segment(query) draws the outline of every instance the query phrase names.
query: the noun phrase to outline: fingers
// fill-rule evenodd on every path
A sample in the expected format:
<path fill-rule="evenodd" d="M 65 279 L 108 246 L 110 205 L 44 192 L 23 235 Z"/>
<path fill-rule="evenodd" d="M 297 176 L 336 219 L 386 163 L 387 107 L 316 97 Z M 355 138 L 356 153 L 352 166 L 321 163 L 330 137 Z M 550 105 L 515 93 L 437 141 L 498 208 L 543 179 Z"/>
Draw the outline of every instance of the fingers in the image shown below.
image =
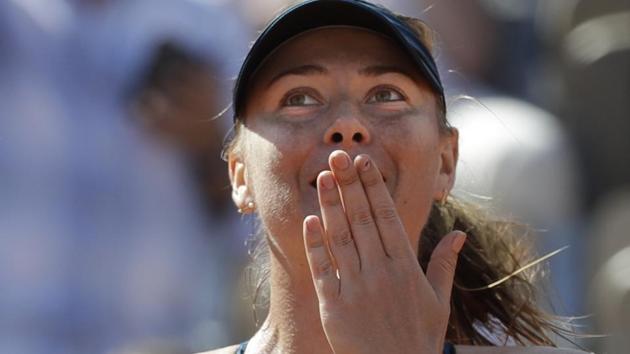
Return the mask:
<path fill-rule="evenodd" d="M 466 234 L 461 231 L 454 231 L 443 237 L 432 253 L 431 258 L 427 267 L 426 277 L 429 283 L 433 288 L 440 302 L 446 306 L 450 305 L 450 299 L 458 256 L 466 240 Z"/>
<path fill-rule="evenodd" d="M 324 223 L 324 227 L 332 254 L 337 264 L 341 276 L 358 272 L 360 269 L 360 259 L 348 224 L 334 177 L 330 171 L 323 171 L 318 177 L 317 183 L 318 189 L 318 194 L 322 216 Z"/>
<path fill-rule="evenodd" d="M 339 280 L 335 274 L 335 270 L 324 240 L 322 227 L 318 217 L 312 215 L 305 218 L 303 224 L 303 233 L 306 253 L 314 285 L 320 302 L 336 297 L 339 292 Z"/>
<path fill-rule="evenodd" d="M 347 153 L 343 151 L 336 151 L 331 154 L 329 161 L 330 166 L 338 185 L 347 218 L 360 259 L 360 263 L 362 268 L 368 265 L 375 265 L 378 260 L 383 258 L 385 255 L 378 232 L 378 230 L 372 215 L 372 211 L 357 171 Z"/>
<path fill-rule="evenodd" d="M 383 177 L 376 165 L 367 155 L 359 155 L 355 160 L 356 169 L 359 173 L 361 181 L 369 201 L 372 210 L 385 252 L 390 258 L 413 258 L 415 261 L 415 254 L 410 245 L 409 240 L 392 198 L 383 180 Z"/>

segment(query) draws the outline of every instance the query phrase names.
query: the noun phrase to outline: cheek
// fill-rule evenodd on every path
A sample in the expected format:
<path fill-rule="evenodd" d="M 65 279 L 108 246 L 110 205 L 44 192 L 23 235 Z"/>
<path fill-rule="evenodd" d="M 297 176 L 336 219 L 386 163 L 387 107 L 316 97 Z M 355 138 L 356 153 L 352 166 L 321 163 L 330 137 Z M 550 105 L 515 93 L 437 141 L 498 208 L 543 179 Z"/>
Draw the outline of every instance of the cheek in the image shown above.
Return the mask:
<path fill-rule="evenodd" d="M 394 198 L 399 213 L 413 244 L 417 244 L 422 229 L 426 223 L 432 206 L 439 167 L 439 140 L 437 134 L 428 134 L 422 132 L 433 131 L 428 128 L 425 130 L 409 129 L 401 133 L 395 144 L 390 146 L 390 153 L 399 157 L 395 159 L 397 165 L 398 175 L 397 185 L 395 189 Z"/>
<path fill-rule="evenodd" d="M 402 201 L 412 197 L 415 199 L 420 198 L 424 199 L 431 198 L 438 174 L 440 157 L 439 144 L 439 138 L 437 133 L 433 134 L 431 127 L 426 128 L 413 128 L 402 130 L 398 130 L 396 136 L 389 138 L 390 143 L 388 149 L 396 162 L 398 172 L 400 180 L 398 182 L 401 189 L 400 193 L 405 192 L 407 195 L 397 195 Z"/>
<path fill-rule="evenodd" d="M 297 210 L 296 206 L 299 202 L 299 192 L 298 177 L 303 159 L 295 141 L 288 139 L 271 141 L 258 135 L 253 135 L 247 148 L 248 183 L 251 187 L 256 203 L 258 212 L 265 227 L 272 232 L 282 232 L 277 228 L 285 228 L 291 220 L 295 220 L 294 214 Z"/>
<path fill-rule="evenodd" d="M 428 161 L 421 161 L 422 164 L 417 165 L 416 169 L 409 168 L 400 174 L 400 183 L 396 195 L 396 205 L 407 231 L 414 242 L 417 235 L 418 238 L 428 218 L 432 206 L 435 184 L 435 180 L 434 176 L 430 171 L 436 168 Z"/>

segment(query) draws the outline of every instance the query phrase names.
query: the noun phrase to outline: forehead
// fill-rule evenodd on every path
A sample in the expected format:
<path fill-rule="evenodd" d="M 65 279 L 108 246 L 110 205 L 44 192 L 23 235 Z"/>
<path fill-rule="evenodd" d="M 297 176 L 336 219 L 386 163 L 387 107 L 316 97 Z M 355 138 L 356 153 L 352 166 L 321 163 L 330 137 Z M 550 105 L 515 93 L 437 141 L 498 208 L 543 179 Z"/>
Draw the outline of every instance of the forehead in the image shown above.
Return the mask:
<path fill-rule="evenodd" d="M 296 36 L 279 46 L 263 63 L 254 77 L 254 81 L 264 81 L 280 71 L 305 64 L 316 64 L 331 67 L 342 67 L 376 65 L 395 66 L 409 72 L 413 76 L 421 76 L 408 54 L 393 40 L 379 33 L 357 27 L 341 26 L 331 26 L 308 31 Z"/>

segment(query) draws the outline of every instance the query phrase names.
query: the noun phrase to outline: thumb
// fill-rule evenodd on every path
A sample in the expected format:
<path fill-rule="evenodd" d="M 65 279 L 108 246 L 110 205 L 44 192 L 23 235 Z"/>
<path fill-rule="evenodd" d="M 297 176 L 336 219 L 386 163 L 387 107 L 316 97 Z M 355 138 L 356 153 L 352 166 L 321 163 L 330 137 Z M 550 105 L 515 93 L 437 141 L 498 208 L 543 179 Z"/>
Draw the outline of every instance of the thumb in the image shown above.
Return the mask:
<path fill-rule="evenodd" d="M 440 241 L 434 250 L 428 263 L 426 275 L 428 281 L 433 288 L 439 301 L 443 304 L 447 305 L 450 303 L 450 299 L 458 256 L 466 240 L 466 234 L 461 231 L 452 231 Z"/>

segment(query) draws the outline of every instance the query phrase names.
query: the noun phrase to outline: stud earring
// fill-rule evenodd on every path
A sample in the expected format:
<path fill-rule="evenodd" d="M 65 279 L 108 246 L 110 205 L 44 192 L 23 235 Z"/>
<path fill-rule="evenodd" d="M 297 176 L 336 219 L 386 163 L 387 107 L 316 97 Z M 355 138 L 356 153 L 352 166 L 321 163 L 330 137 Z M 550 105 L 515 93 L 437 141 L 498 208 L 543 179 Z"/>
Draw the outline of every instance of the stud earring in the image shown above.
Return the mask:
<path fill-rule="evenodd" d="M 253 201 L 249 201 L 246 206 L 245 208 L 238 208 L 238 212 L 242 214 L 246 214 L 254 211 L 255 209 L 255 204 Z"/>

